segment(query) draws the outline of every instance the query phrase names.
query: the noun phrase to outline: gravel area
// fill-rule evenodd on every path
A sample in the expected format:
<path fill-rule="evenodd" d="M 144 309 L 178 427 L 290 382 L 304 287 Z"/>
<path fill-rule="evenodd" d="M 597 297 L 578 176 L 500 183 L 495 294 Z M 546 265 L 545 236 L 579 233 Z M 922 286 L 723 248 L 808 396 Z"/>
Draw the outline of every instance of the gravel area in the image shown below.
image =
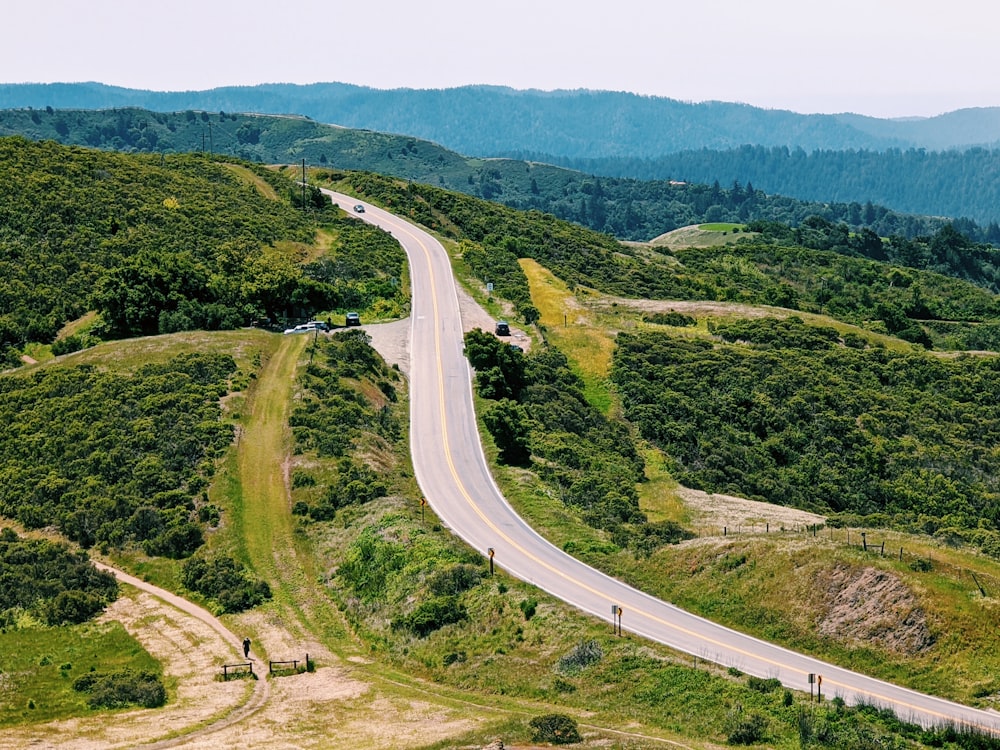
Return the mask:
<path fill-rule="evenodd" d="M 372 338 L 372 345 L 390 365 L 396 364 L 405 375 L 409 375 L 410 357 L 410 317 L 401 320 L 378 324 L 370 324 L 361 326 Z M 477 328 L 492 333 L 496 320 L 465 291 L 459 286 L 458 293 L 459 305 L 464 331 L 468 332 Z M 531 348 L 531 340 L 527 333 L 512 325 L 509 342 L 520 347 L 526 352 Z"/>

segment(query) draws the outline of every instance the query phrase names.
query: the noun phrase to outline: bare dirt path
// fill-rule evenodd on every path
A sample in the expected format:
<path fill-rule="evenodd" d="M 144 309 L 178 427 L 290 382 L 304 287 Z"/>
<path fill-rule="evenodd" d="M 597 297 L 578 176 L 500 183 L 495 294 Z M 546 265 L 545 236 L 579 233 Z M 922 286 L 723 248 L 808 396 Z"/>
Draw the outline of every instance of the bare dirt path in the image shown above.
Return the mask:
<path fill-rule="evenodd" d="M 244 527 L 235 533 L 247 546 L 248 557 L 271 584 L 276 600 L 256 610 L 227 618 L 228 626 L 203 608 L 121 571 L 112 570 L 129 587 L 103 617 L 118 621 L 163 665 L 164 675 L 177 688 L 165 708 L 95 715 L 4 730 L 0 738 L 0 750 L 20 748 L 91 750 L 118 748 L 222 750 L 261 746 L 286 750 L 302 748 L 376 748 L 429 744 L 470 729 L 468 707 L 453 708 L 432 693 L 402 686 L 383 689 L 364 670 L 330 652 L 321 620 L 333 607 L 318 585 L 310 561 L 297 554 L 287 488 L 288 422 L 295 372 L 306 342 L 302 337 L 287 337 L 260 373 L 249 420 L 238 444 L 242 506 L 234 510 L 231 522 Z M 261 679 L 220 682 L 221 664 L 243 661 L 241 642 L 245 634 L 253 636 L 252 656 Z M 303 658 L 307 652 L 317 665 L 316 672 L 273 678 L 267 677 L 267 659 Z M 405 346 L 406 334 L 395 337 L 397 347 Z"/>
<path fill-rule="evenodd" d="M 243 660 L 239 640 L 226 626 L 206 610 L 169 592 L 123 572 L 95 562 L 98 567 L 114 573 L 119 581 L 128 585 L 121 598 L 109 607 L 102 619 L 119 621 L 163 666 L 165 676 L 176 683 L 176 694 L 165 708 L 153 710 L 132 710 L 110 716 L 103 712 L 94 715 L 5 730 L 0 739 L 0 748 L 71 748 L 75 750 L 95 750 L 109 748 L 167 748 L 214 735 L 254 714 L 267 702 L 270 689 L 268 680 L 218 682 L 222 664 Z"/>

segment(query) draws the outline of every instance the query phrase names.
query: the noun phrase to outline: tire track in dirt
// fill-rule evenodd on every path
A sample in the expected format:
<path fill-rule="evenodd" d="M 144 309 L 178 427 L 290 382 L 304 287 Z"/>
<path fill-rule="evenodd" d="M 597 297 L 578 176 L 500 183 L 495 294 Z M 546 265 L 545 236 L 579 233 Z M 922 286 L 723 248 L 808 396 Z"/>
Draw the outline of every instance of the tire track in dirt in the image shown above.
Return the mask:
<path fill-rule="evenodd" d="M 224 638 L 233 648 L 234 655 L 238 655 L 242 647 L 240 639 L 217 618 L 205 609 L 175 594 L 105 564 L 95 561 L 94 565 L 100 569 L 114 574 L 119 581 L 151 594 L 167 604 L 204 623 Z M 130 746 L 147 750 L 160 750 L 177 746 L 222 730 L 248 718 L 265 706 L 270 696 L 270 681 L 262 677 L 255 680 L 254 689 L 245 703 L 215 722 L 182 735 L 144 744 L 130 744 Z M 257 663 L 261 663 L 251 651 L 250 658 Z"/>

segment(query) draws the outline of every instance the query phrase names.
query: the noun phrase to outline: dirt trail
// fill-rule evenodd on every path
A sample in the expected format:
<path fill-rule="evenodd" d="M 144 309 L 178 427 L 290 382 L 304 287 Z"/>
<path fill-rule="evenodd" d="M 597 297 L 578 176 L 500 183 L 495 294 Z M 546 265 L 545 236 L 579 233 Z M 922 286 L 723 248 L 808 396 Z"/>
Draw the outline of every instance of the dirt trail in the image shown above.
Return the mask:
<path fill-rule="evenodd" d="M 42 749 L 103 750 L 110 748 L 221 750 L 261 746 L 291 750 L 299 748 L 375 748 L 433 743 L 471 728 L 466 709 L 455 711 L 436 701 L 432 694 L 383 692 L 352 664 L 340 660 L 323 644 L 315 623 L 318 610 L 333 607 L 317 584 L 311 563 L 296 554 L 293 519 L 288 506 L 288 421 L 295 371 L 307 341 L 300 337 L 286 337 L 259 375 L 252 410 L 238 447 L 242 503 L 230 516 L 255 568 L 273 585 L 274 602 L 223 622 L 201 607 L 125 573 L 114 571 L 121 581 L 131 586 L 104 616 L 120 622 L 162 664 L 166 677 L 178 686 L 166 708 L 96 715 L 3 730 L 0 750 L 29 747 Z M 221 682 L 217 679 L 222 664 L 243 661 L 241 642 L 246 633 L 253 638 L 252 656 L 262 679 Z M 267 659 L 304 658 L 306 652 L 317 664 L 316 672 L 268 679 Z"/>
<path fill-rule="evenodd" d="M 267 680 L 218 682 L 216 678 L 224 664 L 243 660 L 238 638 L 208 611 L 169 592 L 108 566 L 94 562 L 99 568 L 113 572 L 120 581 L 131 586 L 106 612 L 102 619 L 119 621 L 163 666 L 165 675 L 177 682 L 176 694 L 164 709 L 128 711 L 110 716 L 104 713 L 29 726 L 5 729 L 0 740 L 0 748 L 71 748 L 75 750 L 104 750 L 108 748 L 168 748 L 202 738 L 209 738 L 254 714 L 267 702 L 271 686 Z M 169 736 L 188 731 L 182 738 Z"/>

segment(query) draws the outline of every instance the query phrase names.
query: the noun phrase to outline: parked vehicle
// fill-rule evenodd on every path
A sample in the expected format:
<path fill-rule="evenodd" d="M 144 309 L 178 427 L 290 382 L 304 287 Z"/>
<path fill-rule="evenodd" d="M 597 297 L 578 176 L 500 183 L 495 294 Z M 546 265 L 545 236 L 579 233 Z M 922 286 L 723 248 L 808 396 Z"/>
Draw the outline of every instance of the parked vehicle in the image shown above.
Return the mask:
<path fill-rule="evenodd" d="M 284 330 L 284 334 L 288 334 L 309 333 L 318 330 L 317 325 L 313 322 L 300 324 L 292 328 L 286 329 Z"/>
<path fill-rule="evenodd" d="M 346 315 L 345 322 L 346 326 L 357 326 L 361 325 L 360 315 L 356 312 L 348 312 Z"/>
<path fill-rule="evenodd" d="M 359 204 L 354 206 L 354 211 L 357 213 L 363 213 L 365 212 L 365 208 L 363 205 Z"/>
<path fill-rule="evenodd" d="M 495 333 L 498 336 L 510 336 L 510 331 L 508 322 L 504 320 L 500 320 L 496 322 Z"/>
<path fill-rule="evenodd" d="M 309 321 L 306 325 L 311 325 L 320 330 L 325 332 L 330 330 L 330 326 L 327 322 L 323 321 L 315 320 L 317 321 Z"/>

